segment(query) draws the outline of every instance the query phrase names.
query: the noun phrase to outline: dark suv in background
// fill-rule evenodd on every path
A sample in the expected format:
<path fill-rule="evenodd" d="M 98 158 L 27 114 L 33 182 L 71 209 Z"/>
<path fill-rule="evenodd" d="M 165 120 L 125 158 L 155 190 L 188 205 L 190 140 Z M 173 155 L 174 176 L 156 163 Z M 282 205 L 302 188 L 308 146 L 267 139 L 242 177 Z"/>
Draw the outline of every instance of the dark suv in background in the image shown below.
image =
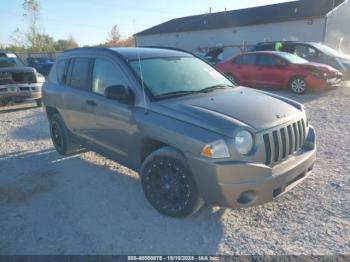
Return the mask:
<path fill-rule="evenodd" d="M 34 68 L 41 74 L 45 76 L 49 75 L 49 73 L 55 61 L 52 59 L 48 57 L 30 57 L 26 59 L 27 65 Z"/>
<path fill-rule="evenodd" d="M 252 51 L 281 51 L 291 53 L 301 57 L 311 62 L 319 63 L 329 65 L 339 70 L 343 73 L 343 77 L 346 81 L 350 79 L 350 57 L 340 53 L 337 51 L 321 43 L 308 42 L 284 41 L 266 42 L 259 43 L 252 48 Z M 278 50 L 276 50 L 276 45 L 280 43 L 283 46 Z"/>

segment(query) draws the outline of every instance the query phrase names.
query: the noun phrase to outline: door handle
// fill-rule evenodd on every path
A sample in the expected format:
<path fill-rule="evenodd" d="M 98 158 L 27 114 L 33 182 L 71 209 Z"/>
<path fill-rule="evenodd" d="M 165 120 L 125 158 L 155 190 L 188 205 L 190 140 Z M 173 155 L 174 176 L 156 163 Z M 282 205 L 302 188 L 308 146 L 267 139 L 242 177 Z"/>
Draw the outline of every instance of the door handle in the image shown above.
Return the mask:
<path fill-rule="evenodd" d="M 96 106 L 97 105 L 95 101 L 91 100 L 86 100 L 86 104 L 88 104 L 90 106 Z"/>

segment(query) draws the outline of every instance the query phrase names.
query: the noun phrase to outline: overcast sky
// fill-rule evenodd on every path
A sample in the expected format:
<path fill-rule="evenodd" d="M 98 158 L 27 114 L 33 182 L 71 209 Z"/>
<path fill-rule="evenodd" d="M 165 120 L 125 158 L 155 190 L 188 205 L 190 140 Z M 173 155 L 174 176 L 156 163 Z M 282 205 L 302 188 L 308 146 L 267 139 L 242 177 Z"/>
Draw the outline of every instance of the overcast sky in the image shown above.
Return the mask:
<path fill-rule="evenodd" d="M 185 16 L 206 13 L 211 6 L 213 12 L 223 11 L 226 7 L 229 10 L 238 9 L 260 5 L 264 5 L 290 1 L 292 0 L 246 0 L 242 1 L 236 0 L 203 0 L 199 1 L 183 0 L 170 1 L 162 0 L 143 1 L 139 0 L 121 1 L 123 0 L 39 0 L 41 6 L 40 17 L 40 28 L 41 32 L 52 36 L 56 39 L 67 39 L 71 33 L 80 45 L 89 45 L 101 43 L 105 41 L 109 32 L 114 24 L 117 24 L 120 28 L 122 35 L 126 37 L 143 30 L 171 19 Z M 27 26 L 26 20 L 23 16 L 22 4 L 24 0 L 0 0 L 0 23 L 1 27 L 0 34 L 0 44 L 9 44 L 9 36 L 17 27 L 25 32 Z"/>

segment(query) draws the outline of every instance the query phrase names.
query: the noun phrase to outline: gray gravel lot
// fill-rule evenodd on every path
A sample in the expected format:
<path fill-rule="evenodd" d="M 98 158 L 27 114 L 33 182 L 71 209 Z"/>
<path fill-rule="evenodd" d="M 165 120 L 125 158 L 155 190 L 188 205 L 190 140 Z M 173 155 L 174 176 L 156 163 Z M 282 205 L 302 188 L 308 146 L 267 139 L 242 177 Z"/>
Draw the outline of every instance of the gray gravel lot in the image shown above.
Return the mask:
<path fill-rule="evenodd" d="M 318 160 L 313 173 L 309 179 L 291 192 L 264 206 L 241 210 L 206 207 L 193 217 L 181 220 L 171 219 L 160 215 L 150 207 L 143 195 L 137 174 L 92 152 L 68 158 L 61 157 L 54 150 L 49 138 L 48 125 L 43 110 L 26 105 L 18 107 L 0 108 L 0 161 L 0 254 L 319 254 L 350 254 L 350 86 L 325 92 L 308 94 L 303 96 L 295 96 L 286 91 L 275 92 L 300 101 L 306 105 L 311 124 L 318 130 Z"/>

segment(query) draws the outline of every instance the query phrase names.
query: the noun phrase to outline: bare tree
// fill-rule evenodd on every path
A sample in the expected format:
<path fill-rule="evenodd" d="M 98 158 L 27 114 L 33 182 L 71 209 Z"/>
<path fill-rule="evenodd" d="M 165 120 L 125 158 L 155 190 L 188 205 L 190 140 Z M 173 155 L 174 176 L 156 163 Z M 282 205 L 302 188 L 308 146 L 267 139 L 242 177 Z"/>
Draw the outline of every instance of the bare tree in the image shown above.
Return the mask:
<path fill-rule="evenodd" d="M 129 37 L 125 39 L 121 39 L 118 43 L 117 46 L 120 47 L 135 47 L 136 45 L 135 40 L 136 39 L 132 36 Z"/>
<path fill-rule="evenodd" d="M 106 45 L 111 47 L 114 46 L 118 46 L 118 44 L 121 38 L 121 36 L 118 25 L 114 25 L 111 30 L 111 31 L 108 36 L 107 40 Z"/>
<path fill-rule="evenodd" d="M 40 51 L 40 45 L 38 42 L 38 31 L 39 31 L 38 27 L 39 17 L 40 5 L 38 1 L 36 0 L 24 0 L 23 4 L 24 16 L 28 18 L 29 26 L 29 28 L 27 34 L 27 39 L 30 44 L 31 49 L 34 51 Z"/>
<path fill-rule="evenodd" d="M 68 39 L 67 48 L 68 49 L 77 48 L 78 46 L 78 45 L 73 35 L 71 34 Z"/>

